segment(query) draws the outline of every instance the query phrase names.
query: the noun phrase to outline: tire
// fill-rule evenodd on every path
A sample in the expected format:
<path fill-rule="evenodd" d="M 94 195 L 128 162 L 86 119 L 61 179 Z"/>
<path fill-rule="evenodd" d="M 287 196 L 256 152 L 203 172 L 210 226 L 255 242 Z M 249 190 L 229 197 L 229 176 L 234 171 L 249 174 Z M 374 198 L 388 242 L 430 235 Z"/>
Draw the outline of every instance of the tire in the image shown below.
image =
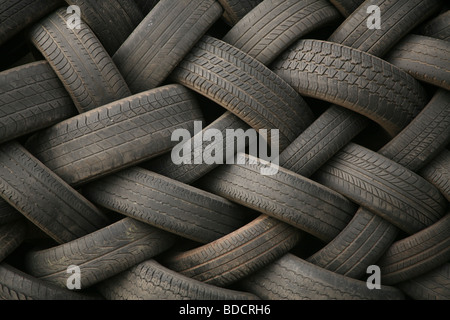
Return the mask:
<path fill-rule="evenodd" d="M 318 267 L 299 258 L 291 254 L 287 254 L 275 262 L 241 282 L 239 287 L 255 294 L 265 300 L 403 300 L 404 296 L 401 291 L 393 287 L 381 286 L 381 290 L 372 290 L 368 289 L 366 282 L 346 277 Z"/>
<path fill-rule="evenodd" d="M 100 1 L 90 0 L 66 0 L 67 4 L 71 5 L 75 5 L 79 7 L 82 14 L 83 19 L 96 35 L 111 57 L 138 25 L 144 17 L 135 2 L 127 0 Z"/>
<path fill-rule="evenodd" d="M 393 285 L 424 274 L 444 264 L 450 260 L 450 214 L 448 214 L 431 226 L 409 237 L 400 240 L 394 243 L 381 258 L 377 263 L 381 270 L 382 282 L 387 285 Z"/>
<path fill-rule="evenodd" d="M 441 218 L 445 213 L 447 202 L 435 187 L 418 175 L 396 163 L 376 153 L 358 145 L 351 143 L 345 147 L 331 160 L 317 171 L 312 179 L 344 195 L 362 206 L 371 210 L 407 233 L 412 234 L 429 226 Z"/>
<path fill-rule="evenodd" d="M 204 36 L 174 71 L 171 76 L 173 80 L 201 94 L 220 105 L 237 116 L 256 130 L 263 129 L 279 129 L 279 147 L 281 151 L 300 134 L 313 120 L 313 114 L 300 95 L 284 81 L 259 62 L 243 52 L 222 41 L 209 36 Z M 270 108 L 267 101 L 271 101 Z"/>
<path fill-rule="evenodd" d="M 339 11 L 344 17 L 347 17 L 355 11 L 364 1 L 365 0 L 330 0 L 330 1 Z"/>
<path fill-rule="evenodd" d="M 90 295 L 71 291 L 66 288 L 60 288 L 47 282 L 35 278 L 25 273 L 6 263 L 0 263 L 0 300 L 93 300 L 91 299 L 100 300 L 102 299 L 97 295 Z"/>
<path fill-rule="evenodd" d="M 419 172 L 419 174 L 432 184 L 439 189 L 443 196 L 450 202 L 450 151 L 444 149 L 435 159 Z"/>
<path fill-rule="evenodd" d="M 404 38 L 386 55 L 385 60 L 407 72 L 416 79 L 445 89 L 450 91 L 450 71 L 448 57 L 450 54 L 450 43 L 446 41 L 418 35 L 409 35 Z"/>
<path fill-rule="evenodd" d="M 141 11 L 144 16 L 146 16 L 156 5 L 159 1 L 160 0 L 134 0 L 137 5 Z"/>
<path fill-rule="evenodd" d="M 284 150 L 280 155 L 280 166 L 286 169 L 306 177 L 310 177 L 314 172 L 322 166 L 338 152 L 342 148 L 360 133 L 369 124 L 369 120 L 365 117 L 355 113 L 350 110 L 336 106 L 332 106 L 323 113 Z"/>
<path fill-rule="evenodd" d="M 181 275 L 163 266 L 155 260 L 147 260 L 108 280 L 99 284 L 99 290 L 106 299 L 111 300 L 260 300 L 257 296 L 249 293 L 226 289 L 206 284 Z"/>
<path fill-rule="evenodd" d="M 227 286 L 251 274 L 264 266 L 269 264 L 286 253 L 296 245 L 302 236 L 300 231 L 278 220 L 265 215 L 261 215 L 250 223 L 218 240 L 194 249 L 165 257 L 162 264 L 171 269 L 193 279 L 209 284 L 222 287 Z"/>
<path fill-rule="evenodd" d="M 242 19 L 247 14 L 260 3 L 264 0 L 218 0 L 218 1 L 224 9 L 223 18 L 228 24 L 232 26 Z"/>
<path fill-rule="evenodd" d="M 417 172 L 431 161 L 442 152 L 445 147 L 450 141 L 450 92 L 442 89 L 437 91 L 427 105 L 415 119 L 398 135 L 379 150 L 378 153 L 400 164 L 410 170 Z"/>
<path fill-rule="evenodd" d="M 277 60 L 271 69 L 287 82 L 302 95 L 327 101 L 350 109 L 367 117 L 380 125 L 385 131 L 394 136 L 402 130 L 421 110 L 427 102 L 426 93 L 417 81 L 403 71 L 376 57 L 340 44 L 317 40 L 300 40 Z"/>
<path fill-rule="evenodd" d="M 176 144 L 170 140 L 172 132 L 176 128 L 192 131 L 194 121 L 204 119 L 193 94 L 188 90 L 179 85 L 174 84 L 161 87 L 138 94 L 103 106 L 69 119 L 36 134 L 27 141 L 27 148 L 47 166 L 69 184 L 74 186 L 83 184 L 87 182 L 118 170 L 150 159 L 168 151 Z"/>
<path fill-rule="evenodd" d="M 27 228 L 23 218 L 9 223 L 0 225 L 0 262 L 4 260 L 11 253 L 22 243 L 26 236 L 26 232 Z"/>
<path fill-rule="evenodd" d="M 102 45 L 89 27 L 81 20 L 79 29 L 70 30 L 67 26 L 67 20 L 71 17 L 64 9 L 59 9 L 31 28 L 30 33 L 31 40 L 34 45 L 42 54 L 49 63 L 64 85 L 80 113 L 99 107 L 113 101 L 121 99 L 131 95 L 125 81 Z"/>
<path fill-rule="evenodd" d="M 0 147 L 0 196 L 53 239 L 59 243 L 65 243 L 95 231 L 110 223 L 109 218 L 35 158 L 17 142 L 10 142 Z"/>
<path fill-rule="evenodd" d="M 422 35 L 442 40 L 446 41 L 450 41 L 450 10 L 448 10 L 434 18 L 430 21 L 421 25 L 419 28 L 419 33 Z"/>
<path fill-rule="evenodd" d="M 113 59 L 129 86 L 132 92 L 136 93 L 155 88 L 164 81 L 175 67 L 188 53 L 194 45 L 220 16 L 222 12 L 220 5 L 215 0 L 197 0 L 193 1 L 183 0 L 176 1 L 168 0 L 160 0 L 122 45 L 114 55 Z"/>
<path fill-rule="evenodd" d="M 330 4 L 326 1 L 321 0 L 317 1 L 311 0 L 304 1 L 292 0 L 285 1 L 277 0 L 266 0 L 256 7 L 248 14 L 239 21 L 222 39 L 224 41 L 245 52 L 267 66 L 279 55 L 298 39 L 307 34 L 328 25 L 334 24 L 340 20 L 341 16 L 337 10 Z"/>
<path fill-rule="evenodd" d="M 354 278 L 359 278 L 364 275 L 368 266 L 376 263 L 395 240 L 398 233 L 398 228 L 374 213 L 364 208 L 360 208 L 346 227 L 335 239 L 308 258 L 308 261 L 332 271 Z M 410 170 L 416 172 L 437 155 L 448 142 L 450 133 L 448 129 L 450 124 L 448 101 L 448 93 L 444 90 L 439 90 L 416 118 L 398 135 L 377 152 L 381 155 L 390 159 Z"/>
<path fill-rule="evenodd" d="M 221 164 L 211 161 L 205 160 L 206 154 L 200 155 L 195 152 L 196 140 L 206 132 L 211 129 L 221 131 L 222 137 L 226 137 L 226 129 L 233 130 L 238 138 L 241 137 L 239 129 L 243 129 L 242 136 L 251 127 L 227 110 L 224 114 L 215 120 L 209 125 L 203 129 L 201 133 L 194 133 L 195 136 L 191 138 L 189 142 L 192 148 L 190 164 L 184 163 L 180 165 L 175 164 L 172 160 L 172 154 L 168 153 L 140 165 L 145 168 L 170 178 L 187 184 L 191 184 Z M 226 138 L 222 140 L 206 141 L 202 141 L 202 150 L 206 150 L 206 148 L 210 148 L 214 149 L 222 144 L 223 148 L 222 150 L 224 157 L 232 151 L 240 152 L 245 150 L 235 150 L 230 148 L 235 146 L 230 146 L 226 144 Z M 248 145 L 248 140 L 245 139 L 246 145 Z M 226 159 L 223 159 L 223 163 L 226 163 Z"/>
<path fill-rule="evenodd" d="M 28 252 L 25 256 L 25 268 L 27 272 L 35 277 L 63 288 L 67 288 L 67 280 L 69 276 L 67 270 L 70 265 L 78 266 L 81 275 L 80 280 L 81 290 L 85 289 L 125 270 L 166 250 L 174 243 L 175 236 L 130 218 L 124 218 L 104 228 L 68 243 L 42 250 Z"/>
<path fill-rule="evenodd" d="M 246 155 L 244 164 L 239 164 L 222 166 L 212 171 L 199 182 L 204 189 L 259 212 L 269 215 L 304 231 L 325 242 L 331 241 L 346 225 L 351 219 L 356 209 L 354 204 L 335 192 L 311 180 L 281 168 L 273 175 L 263 175 L 259 172 L 264 166 L 260 164 L 251 164 L 250 161 L 256 159 Z"/>
<path fill-rule="evenodd" d="M 0 116 L 0 143 L 8 141 L 45 128 L 64 120 L 76 114 L 77 112 L 70 97 L 67 93 L 60 81 L 46 61 L 39 61 L 11 69 L 0 73 L 0 102 L 2 109 Z"/>
<path fill-rule="evenodd" d="M 438 0 L 384 0 L 380 1 L 366 1 L 350 14 L 347 18 L 333 33 L 327 41 L 334 42 L 360 50 L 379 57 L 384 56 L 398 41 L 412 30 L 416 26 L 435 13 L 439 8 L 442 3 Z M 370 15 L 367 11 L 369 5 L 377 5 L 381 13 L 381 23 L 382 27 L 379 29 L 372 29 L 368 28 L 368 19 Z"/>
<path fill-rule="evenodd" d="M 135 167 L 120 171 L 92 183 L 83 188 L 83 194 L 94 203 L 164 230 L 195 241 L 201 243 L 211 242 L 241 227 L 250 221 L 252 217 L 250 213 L 225 199 L 144 169 Z"/>
<path fill-rule="evenodd" d="M 407 281 L 395 285 L 398 287 L 410 297 L 417 300 L 450 300 L 450 263 L 446 263 L 446 264 L 428 273 Z"/>
<path fill-rule="evenodd" d="M 21 1 L 13 0 L 0 0 L 0 44 L 2 44 L 16 35 L 20 32 L 54 10 L 63 3 L 61 0 L 46 0 L 45 2 L 41 0 L 25 0 Z"/>

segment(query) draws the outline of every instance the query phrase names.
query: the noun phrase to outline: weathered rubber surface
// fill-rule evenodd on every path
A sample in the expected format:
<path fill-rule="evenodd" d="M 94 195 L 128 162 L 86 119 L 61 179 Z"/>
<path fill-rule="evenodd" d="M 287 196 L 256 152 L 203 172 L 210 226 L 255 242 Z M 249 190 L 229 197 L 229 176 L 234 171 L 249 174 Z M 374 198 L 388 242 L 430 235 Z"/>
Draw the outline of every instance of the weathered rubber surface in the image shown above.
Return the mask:
<path fill-rule="evenodd" d="M 4 43 L 9 39 L 13 37 L 26 28 L 46 15 L 51 12 L 64 2 L 60 0 L 24 0 L 20 1 L 14 0 L 0 0 L 0 44 Z"/>
<path fill-rule="evenodd" d="M 450 41 L 450 10 L 447 11 L 439 15 L 430 21 L 419 27 L 419 31 L 422 35 L 431 37 L 447 41 Z"/>
<path fill-rule="evenodd" d="M 91 299 L 101 300 L 101 297 L 97 295 L 89 295 L 68 290 L 65 288 L 61 288 L 50 283 L 49 282 L 37 279 L 21 271 L 6 263 L 0 263 L 0 300 L 93 300 Z"/>
<path fill-rule="evenodd" d="M 374 56 L 352 48 L 330 42 L 318 40 L 301 40 L 288 50 L 273 64 L 272 69 L 275 73 L 285 80 L 302 95 L 323 100 L 340 105 L 365 116 L 377 123 L 393 136 L 403 129 L 420 111 L 426 103 L 426 95 L 424 90 L 416 80 L 400 69 Z"/>
<path fill-rule="evenodd" d="M 253 164 L 248 162 L 253 158 L 245 155 L 245 164 L 225 165 L 218 168 L 211 172 L 201 180 L 202 188 L 245 206 L 271 216 L 294 226 L 316 237 L 325 242 L 331 241 L 348 223 L 356 210 L 356 206 L 341 195 L 315 182 L 280 167 L 277 173 L 273 175 L 262 175 L 261 170 L 264 166 L 259 163 Z"/>
<path fill-rule="evenodd" d="M 6 224 L 0 224 L 0 262 L 10 254 L 22 243 L 26 236 L 26 232 L 27 230 L 26 225 L 24 219 L 20 219 Z"/>
<path fill-rule="evenodd" d="M 450 263 L 447 263 L 442 266 L 430 272 L 410 280 L 397 284 L 396 287 L 398 287 L 410 297 L 417 300 L 450 300 Z"/>
<path fill-rule="evenodd" d="M 419 80 L 445 89 L 450 91 L 450 62 L 449 58 L 450 54 L 450 42 L 442 40 L 419 35 L 412 34 L 405 37 L 386 55 L 385 60 L 406 71 L 415 78 Z"/>
<path fill-rule="evenodd" d="M 437 187 L 445 198 L 450 202 L 450 151 L 445 149 L 424 168 L 418 173 L 428 181 Z"/>
<path fill-rule="evenodd" d="M 103 106 L 69 119 L 36 134 L 29 139 L 27 146 L 42 162 L 71 185 L 78 185 L 100 177 L 107 174 L 152 158 L 170 150 L 176 143 L 171 141 L 172 131 L 176 129 L 186 129 L 192 132 L 194 120 L 202 121 L 203 117 L 194 95 L 185 88 L 177 84 L 173 84 L 153 89 Z"/>
<path fill-rule="evenodd" d="M 210 153 L 204 152 L 201 154 L 195 151 L 195 147 L 200 145 L 198 141 L 202 141 L 201 144 L 201 149 L 205 151 L 209 148 L 212 150 L 221 149 L 223 155 L 222 163 L 226 163 L 226 155 L 235 152 L 243 152 L 245 148 L 239 149 L 237 145 L 230 145 L 226 143 L 226 134 L 227 130 L 233 130 L 238 139 L 245 136 L 246 131 L 250 128 L 247 124 L 227 110 L 223 115 L 218 118 L 198 133 L 194 132 L 193 136 L 187 143 L 191 144 L 190 164 L 184 163 L 177 165 L 172 160 L 172 152 L 168 153 L 140 165 L 147 169 L 187 184 L 191 184 L 221 164 L 210 157 Z M 207 140 L 203 142 L 203 138 L 209 130 L 219 130 L 224 139 L 213 140 L 212 142 Z M 245 139 L 245 145 L 248 145 L 248 139 Z"/>
<path fill-rule="evenodd" d="M 373 290 L 368 289 L 366 282 L 346 277 L 316 266 L 301 259 L 291 254 L 287 254 L 255 274 L 244 280 L 240 284 L 240 288 L 253 293 L 265 300 L 403 300 L 404 296 L 401 291 L 396 288 L 382 285 L 381 289 Z"/>
<path fill-rule="evenodd" d="M 317 171 L 313 178 L 318 182 L 344 195 L 350 199 L 374 212 L 409 234 L 417 232 L 436 222 L 444 215 L 447 205 L 447 201 L 434 186 L 417 174 L 386 158 L 368 149 L 351 142 L 337 154 L 324 166 Z"/>
<path fill-rule="evenodd" d="M 258 297 L 252 294 L 223 288 L 211 285 L 186 277 L 163 266 L 155 260 L 147 260 L 133 267 L 122 273 L 107 280 L 99 285 L 99 290 L 106 299 L 111 300 L 259 300 Z"/>
<path fill-rule="evenodd" d="M 134 94 L 139 92 L 154 88 L 164 81 L 175 67 L 201 38 L 215 21 L 221 17 L 222 7 L 215 0 L 181 0 L 177 1 L 167 0 L 160 0 L 116 52 L 113 57 L 114 61 Z"/>
<path fill-rule="evenodd" d="M 316 170 L 322 166 L 343 147 L 362 131 L 368 125 L 369 121 L 366 117 L 355 113 L 350 110 L 336 106 L 332 106 L 323 113 L 284 150 L 280 155 L 279 161 L 281 166 L 286 169 L 306 177 L 310 177 Z"/>
<path fill-rule="evenodd" d="M 440 89 L 434 95 L 419 115 L 397 136 L 381 148 L 378 152 L 388 158 L 415 172 L 419 171 L 423 167 L 438 155 L 450 141 L 450 92 Z"/>
<path fill-rule="evenodd" d="M 34 157 L 21 145 L 15 141 L 0 145 L 0 196 L 53 239 L 60 243 L 71 241 L 101 228 L 110 223 L 109 218 L 97 208 Z"/>
<path fill-rule="evenodd" d="M 77 5 L 82 13 L 82 18 L 96 35 L 105 48 L 109 55 L 113 55 L 116 51 L 133 31 L 144 17 L 139 8 L 134 1 L 124 0 L 101 1 L 91 0 L 66 0 L 67 4 L 72 5 Z"/>
<path fill-rule="evenodd" d="M 441 219 L 429 227 L 415 234 L 394 243 L 386 252 L 377 263 L 381 270 L 383 284 L 392 285 L 404 281 L 428 272 L 444 264 L 450 260 L 450 214 L 447 214 Z"/>
<path fill-rule="evenodd" d="M 344 230 L 331 242 L 307 259 L 308 261 L 332 271 L 352 277 L 359 278 L 365 273 L 366 267 L 377 262 L 381 256 L 395 240 L 398 229 L 379 216 L 364 208 L 360 208 Z M 439 90 L 418 116 L 398 135 L 378 151 L 378 153 L 394 161 L 408 169 L 416 172 L 435 157 L 447 145 L 450 138 L 450 111 L 448 107 L 449 95 L 445 90 Z"/>
<path fill-rule="evenodd" d="M 25 257 L 26 271 L 35 277 L 63 288 L 67 288 L 67 280 L 69 275 L 67 271 L 68 267 L 74 265 L 79 267 L 81 275 L 80 279 L 81 289 L 87 288 L 110 277 L 119 273 L 168 249 L 175 242 L 175 237 L 171 234 L 130 218 L 124 218 L 104 228 L 68 243 L 42 250 L 28 252 Z"/>
<path fill-rule="evenodd" d="M 330 0 L 330 1 L 339 11 L 344 17 L 348 17 L 351 14 L 363 3 L 364 3 L 364 0 Z"/>
<path fill-rule="evenodd" d="M 70 97 L 60 81 L 47 62 L 43 61 L 38 61 L 4 71 L 0 73 L 0 102 L 1 106 L 0 115 L 0 143 L 17 138 L 30 133 L 50 126 L 73 116 L 77 113 L 72 101 Z"/>
<path fill-rule="evenodd" d="M 200 247 L 166 257 L 162 263 L 169 268 L 191 278 L 216 286 L 227 286 L 249 275 L 274 261 L 285 254 L 297 244 L 302 235 L 299 230 L 278 220 L 265 215 L 261 215 L 253 221 L 241 228 L 215 241 Z"/>
<path fill-rule="evenodd" d="M 254 8 L 264 0 L 218 0 L 224 10 L 223 15 L 224 20 L 230 25 L 234 25 L 244 17 Z"/>
<path fill-rule="evenodd" d="M 329 2 L 322 0 L 308 0 L 304 1 L 294 0 L 266 0 L 256 7 L 229 30 L 222 40 L 245 52 L 262 63 L 268 65 L 279 55 L 298 39 L 307 34 L 328 25 L 336 24 L 342 18 L 339 13 Z"/>
<path fill-rule="evenodd" d="M 171 76 L 173 80 L 205 96 L 233 113 L 256 130 L 263 129 L 279 129 L 279 147 L 281 151 L 300 134 L 313 120 L 313 114 L 301 96 L 283 80 L 261 63 L 245 53 L 222 41 L 209 36 L 204 36 L 174 71 Z"/>
<path fill-rule="evenodd" d="M 33 26 L 30 31 L 30 37 L 32 42 L 49 63 L 64 85 L 80 113 L 99 107 L 113 101 L 121 99 L 131 95 L 125 81 L 110 57 L 98 39 L 89 27 L 81 19 L 79 28 L 69 29 L 66 23 L 70 16 L 62 7 Z"/>
<path fill-rule="evenodd" d="M 94 203 L 175 234 L 202 243 L 208 243 L 226 235 L 241 227 L 253 218 L 249 211 L 227 200 L 216 195 L 138 167 L 133 167 L 102 178 L 84 187 L 83 194 Z"/>
<path fill-rule="evenodd" d="M 354 11 L 347 18 L 333 33 L 328 39 L 328 41 L 339 43 L 343 45 L 352 47 L 377 56 L 382 57 L 403 37 L 415 27 L 438 10 L 441 4 L 439 0 L 367 0 Z M 369 29 L 367 23 L 369 16 L 366 9 L 371 5 L 376 5 L 380 8 L 382 28 L 378 29 Z"/>
<path fill-rule="evenodd" d="M 159 1 L 160 0 L 134 0 L 134 1 L 137 5 L 141 11 L 144 16 L 146 16 L 155 6 Z"/>

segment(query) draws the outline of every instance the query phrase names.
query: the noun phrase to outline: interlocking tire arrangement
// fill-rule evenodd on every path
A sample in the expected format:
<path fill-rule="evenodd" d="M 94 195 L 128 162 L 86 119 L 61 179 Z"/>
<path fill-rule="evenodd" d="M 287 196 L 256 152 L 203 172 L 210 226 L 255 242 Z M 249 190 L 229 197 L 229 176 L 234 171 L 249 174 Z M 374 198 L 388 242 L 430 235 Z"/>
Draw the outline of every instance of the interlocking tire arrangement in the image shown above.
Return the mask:
<path fill-rule="evenodd" d="M 11 300 L 320 300 L 450 300 L 450 9 L 444 0 L 84 0 L 0 0 L 0 299 Z M 170 154 L 178 142 L 171 135 L 177 128 L 191 134 L 187 143 L 227 154 L 231 150 L 224 135 L 231 130 L 236 132 L 236 139 L 244 139 L 248 130 L 278 130 L 277 171 L 262 175 L 265 165 L 247 142 L 234 153 L 244 163 L 211 163 L 209 157 L 190 150 L 191 163 L 176 164 Z M 367 8 L 376 4 L 381 15 L 380 28 L 368 27 L 374 13 Z M 373 288 L 374 280 L 373 267 L 379 267 L 380 287 Z M 210 140 L 201 140 L 209 129 L 222 134 Z M 270 134 L 266 148 L 274 147 Z"/>

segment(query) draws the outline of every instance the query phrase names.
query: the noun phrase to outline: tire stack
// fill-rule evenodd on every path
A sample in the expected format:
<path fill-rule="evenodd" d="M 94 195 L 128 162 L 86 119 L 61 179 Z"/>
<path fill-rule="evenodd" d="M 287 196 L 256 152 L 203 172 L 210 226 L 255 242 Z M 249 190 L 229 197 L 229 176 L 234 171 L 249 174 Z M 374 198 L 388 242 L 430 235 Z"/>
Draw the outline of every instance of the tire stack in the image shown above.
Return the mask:
<path fill-rule="evenodd" d="M 450 299 L 450 38 L 449 7 L 444 0 L 152 0 L 0 0 L 0 299 L 81 300 L 90 299 L 190 299 L 194 300 L 407 299 Z M 176 144 L 170 137 L 175 129 L 185 129 L 194 134 L 194 121 L 202 121 L 204 130 L 279 129 L 279 171 L 273 175 L 260 175 L 262 165 L 257 160 L 246 164 L 174 164 L 169 153 Z M 381 13 L 381 29 L 368 28 L 369 5 L 377 5 Z M 369 289 L 373 265 L 381 270 L 381 288 Z M 72 280 L 77 269 L 80 275 L 78 288 Z M 81 19 L 75 15 L 70 6 L 79 6 Z M 248 161 L 254 156 L 243 153 Z"/>

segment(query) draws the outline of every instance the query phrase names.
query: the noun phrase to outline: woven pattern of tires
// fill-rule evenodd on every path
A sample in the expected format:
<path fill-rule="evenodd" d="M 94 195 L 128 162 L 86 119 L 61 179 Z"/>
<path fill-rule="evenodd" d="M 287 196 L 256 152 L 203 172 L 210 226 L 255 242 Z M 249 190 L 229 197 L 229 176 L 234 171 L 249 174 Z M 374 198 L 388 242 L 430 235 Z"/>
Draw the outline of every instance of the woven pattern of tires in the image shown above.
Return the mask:
<path fill-rule="evenodd" d="M 373 300 L 450 300 L 450 7 L 445 0 L 111 0 L 0 0 L 0 300 L 94 300 L 179 300 L 260 300 L 342 299 Z M 232 129 L 243 142 L 249 129 L 274 131 L 278 144 L 266 143 L 280 165 L 274 174 L 262 174 L 265 166 L 250 143 L 231 150 L 224 135 Z M 199 155 L 192 147 L 182 154 L 193 162 L 175 164 L 171 152 L 179 146 L 172 136 L 177 129 L 190 134 L 187 144 L 217 152 Z M 230 153 L 245 163 L 212 162 L 218 152 Z M 206 139 L 207 130 L 220 134 Z"/>

